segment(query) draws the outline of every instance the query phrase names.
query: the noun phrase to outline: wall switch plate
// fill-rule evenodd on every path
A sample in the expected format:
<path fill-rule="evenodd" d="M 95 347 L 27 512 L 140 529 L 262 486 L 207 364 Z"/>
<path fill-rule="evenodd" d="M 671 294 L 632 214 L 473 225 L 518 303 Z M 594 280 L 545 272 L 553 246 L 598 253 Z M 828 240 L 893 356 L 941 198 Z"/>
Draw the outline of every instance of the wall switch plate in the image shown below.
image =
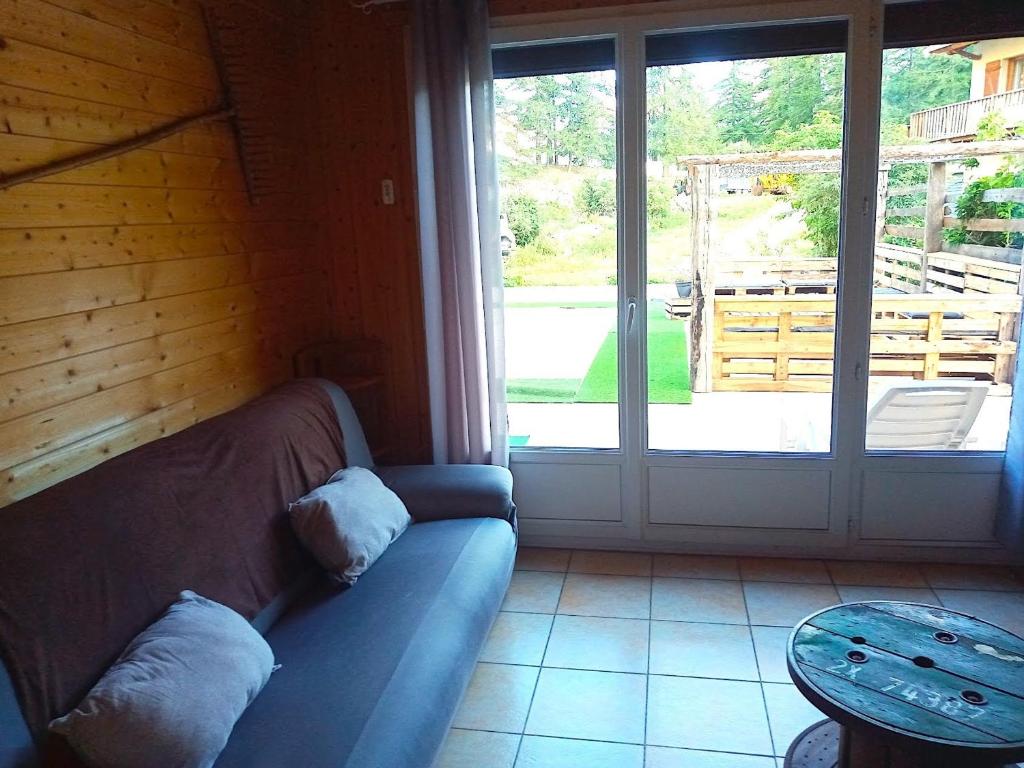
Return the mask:
<path fill-rule="evenodd" d="M 381 194 L 383 205 L 394 205 L 395 201 L 394 186 L 392 179 L 383 179 L 381 183 Z"/>

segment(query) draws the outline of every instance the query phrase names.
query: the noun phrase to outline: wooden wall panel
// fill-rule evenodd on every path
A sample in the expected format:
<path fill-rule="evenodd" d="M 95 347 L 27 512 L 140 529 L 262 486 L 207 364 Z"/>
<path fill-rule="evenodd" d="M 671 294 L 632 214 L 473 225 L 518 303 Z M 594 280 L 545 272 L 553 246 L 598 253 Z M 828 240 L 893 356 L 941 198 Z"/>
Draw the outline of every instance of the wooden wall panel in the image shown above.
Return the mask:
<path fill-rule="evenodd" d="M 404 462 L 430 461 L 430 432 L 417 226 L 408 72 L 408 11 L 404 3 L 378 8 L 368 15 L 336 0 L 318 0 L 314 39 L 319 106 L 320 152 L 327 174 L 324 193 L 328 208 L 327 238 L 334 265 L 333 285 L 337 306 L 333 327 L 338 338 L 363 337 L 378 339 L 386 346 L 388 366 L 388 406 L 401 450 L 393 459 Z M 395 205 L 384 205 L 381 199 L 381 180 L 394 181 Z"/>
<path fill-rule="evenodd" d="M 281 153 L 308 163 L 296 190 L 249 205 L 232 132 L 226 123 L 206 125 L 110 160 L 0 191 L 0 505 L 25 496 L 124 451 L 232 408 L 291 376 L 291 356 L 299 348 L 328 338 L 332 331 L 331 275 L 349 251 L 328 252 L 322 226 L 326 211 L 318 157 L 306 150 L 319 141 L 309 30 L 309 5 L 291 0 L 252 0 L 252 7 L 275 12 L 282 32 L 301 36 L 297 55 L 277 69 L 270 93 L 286 80 L 299 95 L 277 118 L 298 126 Z M 8 173 L 129 137 L 174 119 L 216 106 L 222 98 L 199 3 L 194 0 L 0 0 L 0 171 Z"/>

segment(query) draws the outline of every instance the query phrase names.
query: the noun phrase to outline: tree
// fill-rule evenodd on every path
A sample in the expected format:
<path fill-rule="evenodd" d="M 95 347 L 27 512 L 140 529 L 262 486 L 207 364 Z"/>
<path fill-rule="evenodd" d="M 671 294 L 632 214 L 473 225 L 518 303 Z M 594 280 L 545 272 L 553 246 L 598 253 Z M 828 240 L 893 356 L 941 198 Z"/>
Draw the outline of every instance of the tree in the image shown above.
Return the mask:
<path fill-rule="evenodd" d="M 793 130 L 780 129 L 772 138 L 772 146 L 776 149 L 832 149 L 841 147 L 843 127 L 839 116 L 824 110 L 816 113 L 810 123 L 799 126 Z"/>
<path fill-rule="evenodd" d="M 518 131 L 532 137 L 535 151 L 534 161 L 539 164 L 556 164 L 563 160 L 572 165 L 581 165 L 608 155 L 607 147 L 610 141 L 614 147 L 613 126 L 604 118 L 600 98 L 609 96 L 607 86 L 586 72 L 567 75 L 548 75 L 524 78 L 518 84 L 527 94 L 509 109 Z"/>
<path fill-rule="evenodd" d="M 905 127 L 911 114 L 918 111 L 963 101 L 969 99 L 972 63 L 962 56 L 928 55 L 925 48 L 890 48 L 883 52 L 882 101 L 882 125 L 897 125 Z"/>
<path fill-rule="evenodd" d="M 672 162 L 680 156 L 714 151 L 721 145 L 710 105 L 706 101 L 703 91 L 697 87 L 690 72 L 681 66 L 649 67 L 647 96 L 648 106 L 648 156 L 652 159 Z"/>
<path fill-rule="evenodd" d="M 843 58 L 836 54 L 792 56 L 769 59 L 762 75 L 760 85 L 764 95 L 760 102 L 760 117 L 767 137 L 772 137 L 780 130 L 792 131 L 812 122 L 816 113 L 825 112 L 841 116 L 843 103 Z"/>
<path fill-rule="evenodd" d="M 764 127 L 759 119 L 759 107 L 756 97 L 758 91 L 756 81 L 743 75 L 741 62 L 732 62 L 727 76 L 717 86 L 718 99 L 714 109 L 715 121 L 718 126 L 722 142 L 728 144 L 743 144 L 755 146 L 762 144 L 765 138 Z"/>

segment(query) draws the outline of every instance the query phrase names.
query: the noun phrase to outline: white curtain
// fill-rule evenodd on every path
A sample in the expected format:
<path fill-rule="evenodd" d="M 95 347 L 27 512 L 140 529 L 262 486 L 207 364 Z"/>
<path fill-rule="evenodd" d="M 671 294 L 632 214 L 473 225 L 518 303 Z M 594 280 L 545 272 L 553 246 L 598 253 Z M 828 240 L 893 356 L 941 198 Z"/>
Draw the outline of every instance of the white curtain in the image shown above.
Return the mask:
<path fill-rule="evenodd" d="M 413 33 L 416 138 L 421 245 L 434 458 L 437 463 L 488 463 L 508 465 L 508 443 L 504 369 L 502 287 L 497 177 L 494 134 L 494 100 L 486 0 L 417 0 Z"/>

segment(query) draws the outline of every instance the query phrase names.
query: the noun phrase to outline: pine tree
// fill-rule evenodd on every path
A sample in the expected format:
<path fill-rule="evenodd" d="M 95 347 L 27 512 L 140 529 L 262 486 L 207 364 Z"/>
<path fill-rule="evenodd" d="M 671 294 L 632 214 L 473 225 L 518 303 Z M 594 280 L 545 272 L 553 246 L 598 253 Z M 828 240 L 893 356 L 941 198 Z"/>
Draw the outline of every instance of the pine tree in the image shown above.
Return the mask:
<path fill-rule="evenodd" d="M 742 62 L 732 62 L 727 76 L 717 86 L 718 100 L 715 106 L 714 113 L 722 141 L 727 144 L 744 143 L 754 146 L 760 146 L 764 141 L 764 130 L 758 118 L 757 91 L 756 83 L 742 72 L 743 66 Z"/>

